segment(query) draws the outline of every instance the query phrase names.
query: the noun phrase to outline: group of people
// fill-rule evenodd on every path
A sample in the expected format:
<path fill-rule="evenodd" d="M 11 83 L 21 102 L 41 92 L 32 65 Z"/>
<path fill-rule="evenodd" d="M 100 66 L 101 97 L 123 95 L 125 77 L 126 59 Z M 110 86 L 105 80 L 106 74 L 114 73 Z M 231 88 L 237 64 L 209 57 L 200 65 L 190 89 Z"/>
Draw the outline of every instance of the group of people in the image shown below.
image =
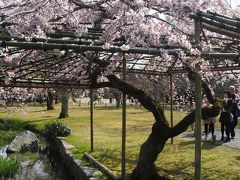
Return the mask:
<path fill-rule="evenodd" d="M 224 95 L 224 104 L 222 110 L 220 114 L 221 132 L 221 141 L 228 142 L 235 137 L 235 128 L 237 125 L 238 120 L 237 117 L 239 116 L 239 112 L 238 107 L 239 99 L 235 93 L 235 88 L 234 86 L 230 86 L 228 90 L 224 92 L 223 97 Z M 210 118 L 206 120 L 204 120 L 205 134 L 205 138 L 207 138 L 208 132 L 212 132 L 212 136 L 214 136 L 214 125 L 216 121 L 216 118 Z M 206 106 L 210 106 L 210 103 L 206 102 Z M 226 139 L 225 137 L 226 134 Z"/>

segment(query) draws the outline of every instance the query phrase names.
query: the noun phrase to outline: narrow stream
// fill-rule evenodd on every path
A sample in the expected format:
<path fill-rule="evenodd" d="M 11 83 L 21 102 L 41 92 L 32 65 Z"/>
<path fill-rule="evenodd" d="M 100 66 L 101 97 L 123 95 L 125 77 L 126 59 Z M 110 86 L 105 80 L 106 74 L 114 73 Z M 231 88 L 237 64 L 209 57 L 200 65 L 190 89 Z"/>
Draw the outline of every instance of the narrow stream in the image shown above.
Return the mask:
<path fill-rule="evenodd" d="M 44 155 L 40 153 L 27 153 L 23 154 L 13 154 L 8 157 L 17 157 L 21 164 L 21 167 L 18 173 L 16 174 L 14 179 L 18 180 L 33 179 L 49 180 L 53 179 L 60 180 L 59 176 L 56 174 L 55 169 L 52 165 L 47 155 Z"/>
<path fill-rule="evenodd" d="M 19 153 L 7 154 L 6 152 L 7 146 L 0 148 L 0 156 L 4 157 L 8 157 L 17 158 L 20 162 L 20 168 L 17 174 L 12 178 L 7 178 L 10 180 L 69 180 L 69 175 L 61 165 L 58 165 L 61 163 L 54 160 L 48 151 L 48 147 L 43 155 L 43 153 L 29 153 L 31 152 L 25 153 Z M 42 137 L 41 139 L 41 144 L 44 143 Z"/>

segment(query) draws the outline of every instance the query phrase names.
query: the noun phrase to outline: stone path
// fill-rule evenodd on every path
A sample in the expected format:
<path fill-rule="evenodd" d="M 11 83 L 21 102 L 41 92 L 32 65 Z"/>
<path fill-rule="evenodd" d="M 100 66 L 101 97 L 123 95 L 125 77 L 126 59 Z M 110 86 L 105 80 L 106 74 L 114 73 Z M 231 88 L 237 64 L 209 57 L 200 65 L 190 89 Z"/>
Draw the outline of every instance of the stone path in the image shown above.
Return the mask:
<path fill-rule="evenodd" d="M 218 128 L 216 131 L 215 129 L 216 140 L 215 144 L 217 145 L 221 145 L 226 146 L 232 148 L 239 149 L 240 151 L 240 129 L 235 129 L 235 134 L 236 134 L 234 139 L 230 139 L 232 140 L 229 142 L 224 142 L 220 141 L 221 137 L 221 132 Z M 194 138 L 193 133 L 193 131 L 188 131 L 183 133 L 182 134 L 178 136 L 184 138 L 189 138 L 193 139 Z M 202 141 L 212 141 L 212 136 L 210 132 L 208 136 L 208 137 L 209 138 L 205 139 L 205 133 L 202 133 Z"/>

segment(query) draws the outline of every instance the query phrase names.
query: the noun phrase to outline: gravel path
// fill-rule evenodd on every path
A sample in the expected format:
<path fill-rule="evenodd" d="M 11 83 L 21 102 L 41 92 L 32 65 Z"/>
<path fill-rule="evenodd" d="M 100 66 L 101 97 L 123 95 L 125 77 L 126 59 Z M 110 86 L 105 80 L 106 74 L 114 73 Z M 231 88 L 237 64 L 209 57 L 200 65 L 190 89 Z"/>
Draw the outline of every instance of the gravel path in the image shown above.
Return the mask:
<path fill-rule="evenodd" d="M 221 133 L 219 129 L 217 129 L 216 131 L 215 129 L 216 140 L 215 144 L 217 145 L 221 145 L 226 146 L 232 148 L 239 149 L 240 151 L 240 129 L 235 129 L 235 134 L 236 134 L 234 139 L 230 139 L 232 140 L 229 142 L 224 142 L 220 141 L 221 137 Z M 185 137 L 193 139 L 194 138 L 193 133 L 193 131 L 188 131 L 183 133 L 178 137 L 187 138 Z M 210 132 L 208 136 L 208 137 L 209 138 L 205 139 L 205 133 L 202 133 L 202 141 L 212 141 L 212 136 Z"/>

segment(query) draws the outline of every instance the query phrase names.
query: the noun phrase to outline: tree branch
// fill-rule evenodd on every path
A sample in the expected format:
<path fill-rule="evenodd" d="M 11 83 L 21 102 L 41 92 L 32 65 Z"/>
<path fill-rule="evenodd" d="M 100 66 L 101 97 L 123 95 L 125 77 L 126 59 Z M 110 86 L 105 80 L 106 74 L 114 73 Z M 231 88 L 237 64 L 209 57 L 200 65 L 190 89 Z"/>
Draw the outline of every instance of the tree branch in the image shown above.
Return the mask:
<path fill-rule="evenodd" d="M 182 119 L 180 122 L 170 129 L 169 135 L 169 139 L 170 138 L 174 137 L 186 131 L 189 126 L 193 123 L 195 122 L 195 111 L 192 111 L 192 112 Z M 218 116 L 221 110 L 221 107 L 217 106 L 214 106 L 210 107 L 203 107 L 202 110 L 202 119 L 206 119 L 211 118 Z"/>
<path fill-rule="evenodd" d="M 148 110 L 152 112 L 155 118 L 156 122 L 157 122 L 161 125 L 168 126 L 168 121 L 167 121 L 163 111 L 151 97 L 143 91 L 121 80 L 117 77 L 114 75 L 108 75 L 107 77 L 109 81 L 112 85 L 112 87 L 117 89 L 139 100 L 140 103 Z"/>
<path fill-rule="evenodd" d="M 154 15 L 148 15 L 144 16 L 147 17 L 154 18 L 167 24 L 173 27 L 173 29 L 175 29 L 183 34 L 187 36 L 188 36 L 190 35 L 186 33 L 180 29 L 175 25 L 161 18 Z"/>
<path fill-rule="evenodd" d="M 202 80 L 202 87 L 203 91 L 205 94 L 208 100 L 211 104 L 213 104 L 217 101 L 216 100 L 212 94 L 212 91 L 211 90 L 205 81 Z M 190 81 L 195 82 L 195 78 L 196 72 L 192 71 L 189 67 L 188 72 L 189 70 L 188 75 L 188 77 Z"/>
<path fill-rule="evenodd" d="M 155 118 L 156 122 L 157 122 L 161 125 L 166 126 L 169 128 L 169 124 L 165 116 L 163 111 L 159 105 L 152 99 L 150 95 L 147 94 L 143 91 L 120 79 L 116 76 L 112 74 L 107 76 L 108 82 L 101 83 L 97 83 L 97 77 L 102 74 L 101 73 L 101 69 L 97 68 L 92 72 L 90 79 L 91 78 L 92 83 L 91 84 L 91 88 L 98 88 L 109 87 L 117 89 L 122 92 L 127 94 L 139 100 L 140 103 L 148 110 L 152 112 Z M 105 61 L 103 61 L 95 59 L 94 62 L 98 64 L 100 63 L 101 68 L 106 66 Z"/>
<path fill-rule="evenodd" d="M 101 83 L 96 83 L 91 85 L 90 88 L 93 89 L 103 88 L 108 87 L 113 88 L 112 84 L 109 82 L 99 82 Z"/>
<path fill-rule="evenodd" d="M 208 100 L 214 106 L 210 107 L 203 107 L 202 110 L 202 119 L 206 119 L 218 116 L 221 110 L 220 104 L 215 103 L 217 102 L 217 101 L 212 94 L 211 90 L 208 86 L 206 82 L 202 80 L 202 86 L 203 90 L 206 95 Z M 180 122 L 170 129 L 169 138 L 174 137 L 186 131 L 189 126 L 193 123 L 195 122 L 195 110 L 194 110 L 180 121 Z M 195 81 L 195 77 L 196 73 L 191 70 L 189 70 L 188 76 L 190 81 Z"/>
<path fill-rule="evenodd" d="M 39 10 L 41 6 L 42 7 L 46 5 L 46 3 L 50 0 L 45 0 L 44 2 L 35 8 L 30 10 L 25 11 L 21 11 L 14 14 L 10 16 L 9 16 L 0 22 L 0 24 L 2 24 L 6 22 L 10 19 L 16 16 L 20 15 L 33 13 Z"/>

